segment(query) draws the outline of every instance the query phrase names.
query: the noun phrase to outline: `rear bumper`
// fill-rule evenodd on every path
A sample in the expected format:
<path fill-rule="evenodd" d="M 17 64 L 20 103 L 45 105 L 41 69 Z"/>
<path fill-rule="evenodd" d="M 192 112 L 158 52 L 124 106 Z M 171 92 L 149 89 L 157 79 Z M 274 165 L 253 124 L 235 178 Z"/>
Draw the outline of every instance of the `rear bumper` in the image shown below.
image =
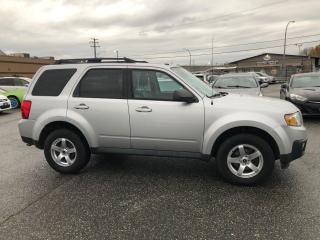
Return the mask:
<path fill-rule="evenodd" d="M 284 154 L 280 155 L 280 160 L 282 169 L 283 168 L 287 168 L 291 162 L 303 156 L 304 155 L 307 142 L 307 139 L 303 140 L 295 140 L 293 144 L 291 153 L 287 154 Z"/>
<path fill-rule="evenodd" d="M 31 146 L 31 145 L 35 145 L 35 141 L 32 139 L 27 137 L 21 136 L 22 141 L 28 145 Z"/>

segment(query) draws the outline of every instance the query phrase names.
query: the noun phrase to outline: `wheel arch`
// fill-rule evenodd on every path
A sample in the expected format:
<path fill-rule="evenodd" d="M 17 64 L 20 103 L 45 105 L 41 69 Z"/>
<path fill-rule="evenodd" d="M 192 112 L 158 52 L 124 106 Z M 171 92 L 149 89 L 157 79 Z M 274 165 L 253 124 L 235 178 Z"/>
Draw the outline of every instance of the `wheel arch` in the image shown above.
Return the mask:
<path fill-rule="evenodd" d="M 248 126 L 241 126 L 239 127 L 235 127 L 227 130 L 220 134 L 214 143 L 211 150 L 211 154 L 212 156 L 216 156 L 217 151 L 224 140 L 225 140 L 229 137 L 234 136 L 234 135 L 244 133 L 256 135 L 267 141 L 270 145 L 273 151 L 276 160 L 280 158 L 280 150 L 278 145 L 275 139 L 267 132 L 266 131 L 256 127 Z"/>
<path fill-rule="evenodd" d="M 68 122 L 60 121 L 55 121 L 47 124 L 41 131 L 37 145 L 38 148 L 43 149 L 45 140 L 48 135 L 55 130 L 59 129 L 64 128 L 68 129 L 74 132 L 81 137 L 88 148 L 89 149 L 90 149 L 89 144 L 87 139 L 80 129 Z"/>

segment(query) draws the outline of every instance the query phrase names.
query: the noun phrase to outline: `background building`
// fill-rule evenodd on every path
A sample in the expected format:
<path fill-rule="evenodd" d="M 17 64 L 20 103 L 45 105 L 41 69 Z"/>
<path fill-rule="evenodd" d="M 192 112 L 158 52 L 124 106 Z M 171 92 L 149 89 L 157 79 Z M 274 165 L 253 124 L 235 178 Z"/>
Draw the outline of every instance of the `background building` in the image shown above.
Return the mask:
<path fill-rule="evenodd" d="M 311 72 L 315 71 L 320 67 L 319 58 L 299 55 L 286 55 L 284 59 L 282 54 L 269 53 L 260 54 L 255 56 L 231 62 L 228 64 L 237 67 L 237 72 L 247 72 L 251 71 L 260 72 L 264 72 L 277 78 L 284 79 L 286 75 L 288 79 L 292 74 L 303 72 Z M 285 69 L 287 69 L 287 74 L 285 73 Z"/>
<path fill-rule="evenodd" d="M 26 53 L 23 53 L 13 54 L 14 56 L 5 55 L 1 50 L 0 53 L 0 76 L 17 76 L 32 77 L 35 73 L 41 66 L 51 64 L 55 61 L 53 57 L 40 58 L 34 57 L 30 57 L 30 55 Z"/>
<path fill-rule="evenodd" d="M 279 80 L 284 80 L 287 74 L 287 79 L 293 74 L 301 72 L 311 72 L 316 71 L 320 69 L 320 63 L 319 58 L 299 55 L 286 55 L 285 60 L 282 54 L 268 53 L 261 54 L 231 62 L 222 66 L 214 66 L 213 68 L 207 65 L 189 66 L 182 66 L 192 72 L 204 72 L 218 74 L 230 72 L 264 72 L 270 75 L 275 77 Z"/>

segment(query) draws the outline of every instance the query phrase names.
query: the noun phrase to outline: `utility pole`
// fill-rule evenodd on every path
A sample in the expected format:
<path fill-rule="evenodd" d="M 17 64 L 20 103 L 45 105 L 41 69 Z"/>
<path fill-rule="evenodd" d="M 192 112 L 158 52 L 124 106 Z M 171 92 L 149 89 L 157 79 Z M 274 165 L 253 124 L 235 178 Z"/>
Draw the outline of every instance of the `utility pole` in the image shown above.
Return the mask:
<path fill-rule="evenodd" d="M 285 76 L 285 80 L 287 80 L 287 67 L 285 62 L 286 60 L 286 47 L 287 35 L 287 31 L 290 24 L 291 23 L 295 23 L 295 21 L 289 21 L 286 26 L 285 31 L 284 45 L 283 60 L 283 65 L 284 69 L 283 69 L 285 74 L 284 74 Z"/>
<path fill-rule="evenodd" d="M 301 48 L 303 44 L 301 43 L 296 43 L 298 44 L 295 44 L 298 48 L 299 49 L 298 52 L 299 50 L 298 55 L 302 54 L 301 53 Z"/>
<path fill-rule="evenodd" d="M 185 48 L 183 49 L 189 53 L 189 65 L 191 68 L 191 56 L 192 58 L 191 51 L 189 49 Z"/>
<path fill-rule="evenodd" d="M 214 42 L 214 38 L 212 37 L 211 52 L 211 68 L 212 76 L 214 72 L 213 67 L 213 54 Z"/>
<path fill-rule="evenodd" d="M 94 58 L 97 58 L 97 55 L 96 48 L 100 47 L 99 44 L 98 39 L 96 38 L 91 38 L 92 40 L 88 43 L 92 44 L 89 46 L 92 47 L 94 51 Z"/>
<path fill-rule="evenodd" d="M 116 53 L 117 62 L 118 61 L 119 55 L 119 51 L 118 50 L 114 50 L 114 53 Z"/>

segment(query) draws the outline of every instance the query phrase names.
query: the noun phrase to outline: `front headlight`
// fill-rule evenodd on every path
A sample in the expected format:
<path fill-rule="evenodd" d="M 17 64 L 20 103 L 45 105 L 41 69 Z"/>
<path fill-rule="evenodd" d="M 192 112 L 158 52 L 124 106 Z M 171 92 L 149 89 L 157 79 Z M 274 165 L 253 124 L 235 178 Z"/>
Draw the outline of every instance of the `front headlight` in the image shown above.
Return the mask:
<path fill-rule="evenodd" d="M 296 94 L 290 94 L 290 98 L 293 100 L 301 101 L 305 101 L 308 99 L 304 97 Z"/>
<path fill-rule="evenodd" d="M 287 114 L 284 116 L 285 122 L 286 122 L 288 126 L 293 126 L 298 127 L 303 125 L 303 119 L 301 113 L 302 112 L 295 112 L 297 113 Z"/>

